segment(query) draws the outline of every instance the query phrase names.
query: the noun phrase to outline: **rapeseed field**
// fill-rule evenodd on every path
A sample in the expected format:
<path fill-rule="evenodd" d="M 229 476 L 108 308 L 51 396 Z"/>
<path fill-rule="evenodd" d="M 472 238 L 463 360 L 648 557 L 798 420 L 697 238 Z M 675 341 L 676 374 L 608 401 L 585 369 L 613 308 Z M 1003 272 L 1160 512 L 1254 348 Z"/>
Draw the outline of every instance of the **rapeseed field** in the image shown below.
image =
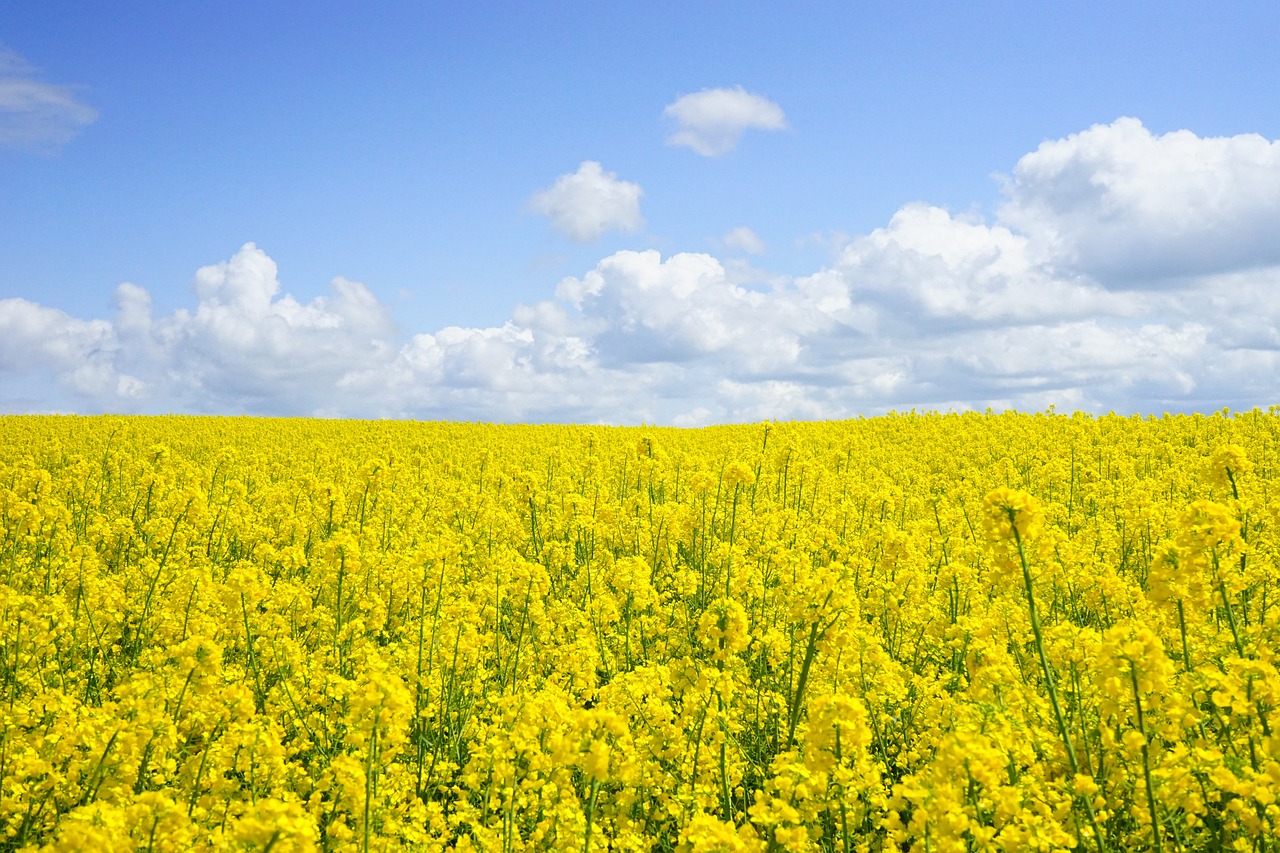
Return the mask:
<path fill-rule="evenodd" d="M 1156 418 L 1002 414 L 900 415 L 844 422 L 678 429 L 192 418 L 0 417 L 0 849 L 67 851 L 556 850 L 699 851 L 1277 850 L 1280 831 L 1280 411 Z"/>

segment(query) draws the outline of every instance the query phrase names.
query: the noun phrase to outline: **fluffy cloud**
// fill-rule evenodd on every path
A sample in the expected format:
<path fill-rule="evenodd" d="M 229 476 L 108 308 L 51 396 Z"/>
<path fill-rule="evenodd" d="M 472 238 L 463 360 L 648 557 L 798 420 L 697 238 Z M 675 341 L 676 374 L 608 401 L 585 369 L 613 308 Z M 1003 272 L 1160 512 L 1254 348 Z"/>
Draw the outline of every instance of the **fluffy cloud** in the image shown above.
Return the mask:
<path fill-rule="evenodd" d="M 709 88 L 679 98 L 664 109 L 664 116 L 675 122 L 676 128 L 667 138 L 670 145 L 687 147 L 704 156 L 715 158 L 734 149 L 747 129 L 780 130 L 787 128 L 784 112 L 777 104 L 762 96 L 750 93 L 740 86 L 732 88 Z"/>
<path fill-rule="evenodd" d="M 754 373 L 794 359 L 798 345 L 790 328 L 761 315 L 768 297 L 731 284 L 722 265 L 710 255 L 682 253 L 663 261 L 656 250 L 643 252 L 622 251 L 607 258 L 581 279 L 571 278 L 562 282 L 556 293 L 581 312 L 583 329 L 595 343 L 595 352 L 608 365 L 621 367 L 633 364 L 687 362 L 714 353 L 732 353 L 734 366 Z"/>
<path fill-rule="evenodd" d="M 382 362 L 395 350 L 394 339 L 399 336 L 386 310 L 364 285 L 338 277 L 330 283 L 330 294 L 303 305 L 289 295 L 279 296 L 276 264 L 254 244 L 247 244 L 230 261 L 200 268 L 193 283 L 198 305 L 193 313 L 183 310 L 153 324 L 151 334 L 164 351 L 168 368 L 183 377 L 182 389 L 194 401 L 208 398 L 225 400 L 252 412 L 279 406 L 283 412 L 303 406 L 314 408 L 327 399 L 328 389 L 356 364 Z"/>
<path fill-rule="evenodd" d="M 923 204 L 905 205 L 882 227 L 850 240 L 825 268 L 801 277 L 747 275 L 742 266 L 702 253 L 616 252 L 578 276 L 566 277 L 549 298 L 516 308 L 502 326 L 405 333 L 364 285 L 337 277 L 327 295 L 304 303 L 281 291 L 274 261 L 250 243 L 227 261 L 199 269 L 192 284 L 194 306 L 156 318 L 147 291 L 128 283 L 117 288 L 113 318 L 82 320 L 22 299 L 0 300 L 0 406 L 32 408 L 15 389 L 34 376 L 47 376 L 82 410 L 172 411 L 598 422 L 661 422 L 687 425 L 766 418 L 827 418 L 911 408 L 1046 407 L 1152 412 L 1266 406 L 1280 396 L 1280 263 L 1270 260 L 1263 245 L 1242 242 L 1236 255 L 1170 277 L 1151 247 L 1178 213 L 1163 214 L 1135 197 L 1125 206 L 1097 188 L 1123 186 L 1114 134 L 1141 141 L 1146 131 L 1126 120 L 1042 147 L 1018 163 L 1000 218 L 992 221 Z M 1270 180 L 1264 167 L 1275 143 L 1176 136 L 1176 146 L 1149 135 L 1139 171 L 1167 176 L 1153 192 L 1180 199 L 1206 186 L 1204 159 L 1185 150 L 1230 152 L 1217 161 L 1228 184 L 1248 160 L 1255 183 Z M 1251 184 L 1200 207 L 1204 219 L 1178 232 L 1186 257 L 1214 257 L 1228 225 L 1268 209 Z M 1085 210 L 1086 200 L 1121 213 L 1103 239 Z"/>
<path fill-rule="evenodd" d="M 889 315 L 907 318 L 912 327 L 925 328 L 1077 318 L 1105 314 L 1122 314 L 1140 310 L 1130 295 L 1109 293 L 1087 277 L 1062 275 L 1038 259 L 1029 238 L 1000 225 L 990 225 L 975 217 L 954 217 L 945 209 L 918 203 L 902 207 L 885 227 L 850 242 L 840 256 L 836 267 L 862 291 L 864 297 L 886 309 Z"/>
<path fill-rule="evenodd" d="M 121 345 L 111 322 L 100 320 L 85 321 L 73 318 L 60 311 L 42 306 L 20 298 L 0 299 L 0 374 L 19 374 L 39 368 L 48 370 L 63 388 L 83 398 L 93 400 L 111 397 L 119 392 L 133 397 L 138 381 L 116 372 L 115 361 Z"/>
<path fill-rule="evenodd" d="M 583 243 L 592 242 L 605 232 L 611 230 L 636 231 L 643 227 L 644 221 L 639 206 L 643 191 L 640 185 L 619 179 L 616 173 L 604 171 L 600 163 L 593 161 L 583 161 L 575 173 L 561 175 L 552 186 L 533 195 L 529 206 L 534 212 L 549 217 L 552 226 L 569 239 Z"/>
<path fill-rule="evenodd" d="M 114 319 L 83 321 L 21 299 L 0 300 L 0 375 L 47 370 L 60 385 L 83 399 L 88 409 L 163 410 L 275 414 L 316 413 L 330 401 L 331 390 L 355 366 L 388 363 L 397 354 L 399 334 L 386 310 L 363 285 L 337 277 L 330 285 L 330 294 L 303 305 L 289 295 L 280 296 L 275 262 L 253 244 L 246 244 L 231 260 L 199 269 L 192 284 L 197 301 L 195 310 L 181 309 L 166 317 L 153 318 L 150 295 L 142 288 L 126 282 L 116 289 Z"/>
<path fill-rule="evenodd" d="M 1062 139 L 1046 142 L 1019 160 L 1007 185 L 1008 200 L 999 213 L 1003 220 L 1028 235 L 1058 267 L 1087 273 L 1116 288 L 1280 263 L 1280 143 L 1252 134 L 1204 139 L 1186 130 L 1155 136 L 1135 118 L 1123 118 Z"/>
<path fill-rule="evenodd" d="M 45 150 L 64 144 L 97 118 L 97 111 L 78 99 L 71 88 L 39 81 L 33 68 L 19 55 L 0 47 L 0 147 Z"/>

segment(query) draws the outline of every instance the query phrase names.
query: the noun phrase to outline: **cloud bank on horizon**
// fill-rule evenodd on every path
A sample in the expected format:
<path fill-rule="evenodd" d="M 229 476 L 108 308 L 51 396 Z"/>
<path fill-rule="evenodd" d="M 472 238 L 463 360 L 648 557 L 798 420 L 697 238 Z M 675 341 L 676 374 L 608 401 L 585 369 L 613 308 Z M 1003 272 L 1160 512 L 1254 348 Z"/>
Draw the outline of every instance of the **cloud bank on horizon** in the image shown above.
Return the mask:
<path fill-rule="evenodd" d="M 700 424 L 748 420 L 837 418 L 907 409 L 1017 408 L 1158 413 L 1267 406 L 1280 397 L 1280 143 L 1251 134 L 1209 138 L 1182 131 L 1155 136 L 1136 118 L 1121 118 L 1042 144 L 1020 158 L 1002 182 L 1003 202 L 991 218 L 916 202 L 904 205 L 881 227 L 847 240 L 826 265 L 804 276 L 780 276 L 706 253 L 616 250 L 539 301 L 515 306 L 503 326 L 405 331 L 365 284 L 335 277 L 326 295 L 304 303 L 281 291 L 276 265 L 263 248 L 247 243 L 228 260 L 198 269 L 193 284 L 194 306 L 156 317 L 149 292 L 131 283 L 117 286 L 112 317 L 82 319 L 22 298 L 0 299 L 0 381 L 53 377 L 60 397 L 27 399 L 24 410 L 123 411 L 527 421 Z M 589 243 L 606 231 L 641 229 L 641 186 L 587 161 L 532 197 L 529 205 L 569 240 Z M 686 95 L 666 109 L 679 126 L 669 141 L 711 157 L 732 149 L 745 130 L 786 127 L 780 107 L 739 88 Z M 719 239 L 730 252 L 758 253 L 761 241 L 745 224 Z"/>

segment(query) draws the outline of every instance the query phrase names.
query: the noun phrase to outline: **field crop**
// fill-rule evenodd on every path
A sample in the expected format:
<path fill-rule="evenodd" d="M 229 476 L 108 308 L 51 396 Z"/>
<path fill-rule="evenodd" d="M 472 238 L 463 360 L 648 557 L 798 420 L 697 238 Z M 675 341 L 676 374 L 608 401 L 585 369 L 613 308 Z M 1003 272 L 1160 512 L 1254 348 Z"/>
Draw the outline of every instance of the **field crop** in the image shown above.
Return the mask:
<path fill-rule="evenodd" d="M 742 425 L 696 430 L 189 418 L 0 417 L 0 850 L 637 850 L 697 851 L 1278 850 L 1280 778 L 1280 417 L 1275 411 L 1155 419 L 1048 415 L 900 415 L 838 423 Z"/>

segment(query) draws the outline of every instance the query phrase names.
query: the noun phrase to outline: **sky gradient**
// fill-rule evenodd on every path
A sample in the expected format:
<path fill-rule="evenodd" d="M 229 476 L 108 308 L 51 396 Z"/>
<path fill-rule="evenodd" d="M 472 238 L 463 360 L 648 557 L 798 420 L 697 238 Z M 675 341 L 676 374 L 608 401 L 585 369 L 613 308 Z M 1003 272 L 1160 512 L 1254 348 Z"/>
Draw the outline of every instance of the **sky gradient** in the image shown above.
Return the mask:
<path fill-rule="evenodd" d="M 0 412 L 156 412 L 680 424 L 871 415 L 894 409 L 1019 408 L 1153 413 L 1270 406 L 1280 395 L 1280 99 L 1274 98 L 1280 7 L 1267 3 L 892 4 L 516 4 L 128 3 L 105 15 L 85 3 L 15 0 L 0 18 Z"/>

